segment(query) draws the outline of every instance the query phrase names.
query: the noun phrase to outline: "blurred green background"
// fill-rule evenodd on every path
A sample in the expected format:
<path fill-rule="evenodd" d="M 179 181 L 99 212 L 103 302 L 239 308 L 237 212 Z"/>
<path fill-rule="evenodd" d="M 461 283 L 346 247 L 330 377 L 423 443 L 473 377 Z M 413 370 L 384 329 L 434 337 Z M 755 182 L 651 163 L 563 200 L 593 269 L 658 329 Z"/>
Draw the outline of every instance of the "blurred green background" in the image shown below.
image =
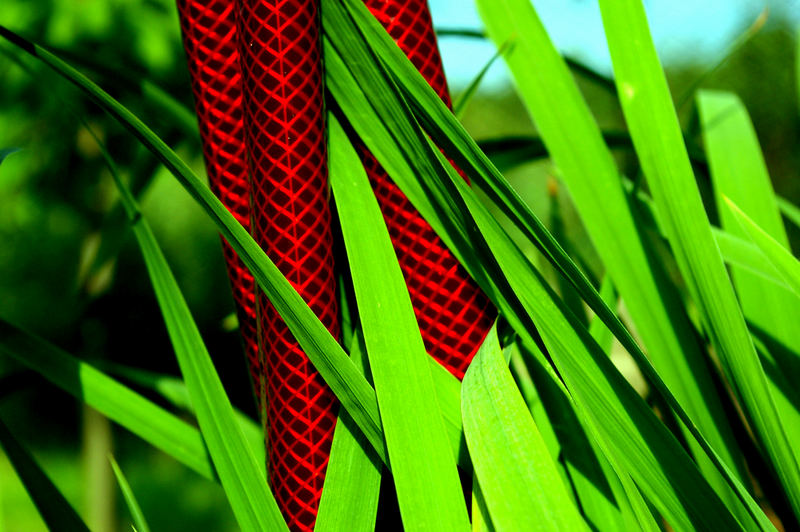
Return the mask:
<path fill-rule="evenodd" d="M 95 143 L 78 118 L 84 117 L 107 145 L 125 178 L 140 190 L 143 207 L 170 262 L 235 405 L 255 415 L 239 341 L 230 316 L 233 311 L 218 238 L 212 224 L 171 176 L 129 135 L 53 73 L 0 44 L 0 149 L 19 148 L 0 164 L 0 317 L 124 377 L 126 366 L 177 376 L 177 366 L 139 254 L 116 210 L 115 189 Z M 235 525 L 220 488 L 204 480 L 49 385 L 40 378 L 0 357 L 0 414 L 95 530 L 129 530 L 129 518 L 105 457 L 112 452 L 126 474 L 152 527 L 157 530 L 234 530 Z M 178 124 L 194 118 L 179 109 L 169 114 L 153 103 L 156 85 L 191 109 L 192 102 L 174 3 L 170 0 L 3 0 L 0 15 L 2 24 L 60 53 L 98 82 L 147 123 L 202 174 L 202 162 L 198 134 L 186 135 Z M 683 54 L 673 46 L 664 57 L 674 95 L 683 95 L 701 79 L 703 87 L 732 90 L 740 95 L 752 116 L 777 192 L 797 204 L 800 197 L 800 162 L 796 49 L 797 3 L 790 0 L 773 5 L 765 27 L 730 54 L 729 47 L 751 26 L 762 6 L 751 2 L 725 2 L 718 20 L 692 12 L 687 1 L 652 0 L 647 6 L 669 4 L 684 9 L 655 32 L 666 35 L 680 24 L 682 34 L 713 32 L 714 23 L 732 27 L 702 51 L 687 45 Z M 510 168 L 506 174 L 543 220 L 561 222 L 554 228 L 595 278 L 602 272 L 553 166 L 545 159 Z M 479 141 L 536 132 L 498 63 L 469 106 L 463 123 Z M 34 531 L 45 529 L 4 455 L 0 454 L 0 531 Z M 484 64 L 469 55 L 475 40 L 441 37 L 444 60 L 456 97 Z M 610 132 L 625 130 L 614 95 L 603 82 L 576 74 L 601 127 Z M 572 0 L 561 12 L 541 1 L 561 34 L 587 32 L 585 18 L 570 27 L 571 10 L 594 2 Z M 459 2 L 433 1 L 436 25 L 453 29 L 465 23 Z M 564 48 L 602 72 L 602 56 L 590 41 L 576 41 Z M 692 100 L 679 107 L 692 149 L 701 148 Z M 624 147 L 616 151 L 627 175 L 636 176 L 635 158 Z M 697 175 L 702 188 L 708 180 L 700 166 Z M 797 251 L 800 234 L 789 228 Z M 138 388 L 164 405 L 157 393 Z"/>

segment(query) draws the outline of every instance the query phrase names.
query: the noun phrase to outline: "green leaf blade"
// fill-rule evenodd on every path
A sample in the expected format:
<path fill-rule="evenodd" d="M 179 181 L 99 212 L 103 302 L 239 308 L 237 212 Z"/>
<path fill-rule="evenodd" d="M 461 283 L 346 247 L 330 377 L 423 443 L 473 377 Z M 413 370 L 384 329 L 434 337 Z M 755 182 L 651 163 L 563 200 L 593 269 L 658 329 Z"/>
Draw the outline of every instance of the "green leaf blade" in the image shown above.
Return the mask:
<path fill-rule="evenodd" d="M 353 532 L 373 532 L 375 527 L 383 464 L 345 409 L 339 412 L 315 526 L 315 532 L 334 532 L 346 529 Z M 350 355 L 362 368 L 366 366 L 363 343 L 363 336 L 357 331 L 351 344 Z"/>
<path fill-rule="evenodd" d="M 437 529 L 466 530 L 469 525 L 453 452 L 447 439 L 442 418 L 434 398 L 435 394 L 428 358 L 405 283 L 376 199 L 359 159 L 335 118 L 329 124 L 331 138 L 330 179 L 338 210 L 366 344 L 404 526 L 413 530 Z"/>
<path fill-rule="evenodd" d="M 776 198 L 754 128 L 742 103 L 735 94 L 719 91 L 701 91 L 698 97 L 698 105 L 722 228 L 734 235 L 748 239 L 748 234 L 727 206 L 724 197 L 730 199 L 756 224 L 785 248 L 789 249 L 789 242 Z M 733 268 L 732 277 L 746 320 L 759 331 L 766 333 L 795 353 L 800 353 L 800 340 L 796 333 L 796 324 L 800 322 L 800 311 L 797 307 L 795 295 L 751 272 Z M 786 372 L 794 373 L 793 365 L 784 354 L 782 362 Z M 790 425 L 800 425 L 798 420 Z"/>
<path fill-rule="evenodd" d="M 795 298 L 784 308 L 790 312 L 798 310 L 800 305 L 800 262 L 782 245 L 768 234 L 764 229 L 759 226 L 734 203 L 728 198 L 723 199 L 737 221 L 746 232 L 750 238 L 767 258 L 794 292 Z"/>
<path fill-rule="evenodd" d="M 69 532 L 89 532 L 89 529 L 74 509 L 24 447 L 16 439 L 6 425 L 0 419 L 0 448 L 3 449 L 44 521 L 51 530 L 63 530 Z"/>
<path fill-rule="evenodd" d="M 502 44 L 489 60 L 481 69 L 475 77 L 453 103 L 453 113 L 460 119 L 463 117 L 469 104 L 473 98 L 480 84 L 489 70 L 498 58 L 502 56 L 512 44 L 511 39 Z"/>
<path fill-rule="evenodd" d="M 134 220 L 134 231 L 147 267 L 184 379 L 195 409 L 200 428 L 224 490 L 239 524 L 245 530 L 288 530 L 275 500 L 266 484 L 265 475 L 260 472 L 265 467 L 258 463 L 235 418 L 233 410 L 189 310 L 153 234 L 143 218 L 139 217 Z"/>
<path fill-rule="evenodd" d="M 149 532 L 150 530 L 140 506 L 130 485 L 113 456 L 109 454 L 109 459 L 111 466 L 131 515 L 135 529 L 142 532 Z"/>
<path fill-rule="evenodd" d="M 566 489 L 544 442 L 504 362 L 497 337 L 496 330 L 492 329 L 476 355 L 465 376 L 462 386 L 462 408 L 465 434 L 481 492 L 493 525 L 497 530 L 588 530 Z"/>
<path fill-rule="evenodd" d="M 643 6 L 639 0 L 601 0 L 600 5 L 623 111 L 667 237 L 689 290 L 703 317 L 706 329 L 752 425 L 762 441 L 789 496 L 796 514 L 800 512 L 800 470 L 797 458 L 784 429 L 721 257 L 712 236 L 709 222 L 701 200 L 665 78 L 650 35 Z"/>
<path fill-rule="evenodd" d="M 38 373 L 56 386 L 86 403 L 96 410 L 206 478 L 216 479 L 216 473 L 208 455 L 200 433 L 184 421 L 85 362 L 79 360 L 45 341 L 30 334 L 0 319 L 0 352 Z"/>
<path fill-rule="evenodd" d="M 627 307 L 655 368 L 701 432 L 743 482 L 748 478 L 741 454 L 716 393 L 714 384 L 678 295 L 646 247 L 611 153 L 565 62 L 549 38 L 529 0 L 478 0 L 479 12 L 493 41 L 498 45 L 516 34 L 515 47 L 505 57 L 523 100 L 553 160 L 557 165 L 595 247 Z M 736 496 L 700 447 L 692 442 L 691 446 L 703 470 L 723 497 L 733 501 Z"/>
<path fill-rule="evenodd" d="M 724 197 L 728 198 L 740 208 L 756 224 L 785 248 L 789 249 L 789 242 L 763 156 L 751 122 L 740 100 L 734 94 L 718 91 L 702 91 L 698 97 L 698 104 L 719 213 L 723 228 L 735 235 L 747 238 L 748 233 L 741 227 L 731 211 L 726 207 Z M 737 269 L 733 273 L 733 279 L 746 318 L 757 327 L 772 334 L 774 338 L 800 354 L 800 340 L 796 334 L 796 324 L 800 322 L 800 315 L 795 305 L 795 300 L 788 292 Z"/>

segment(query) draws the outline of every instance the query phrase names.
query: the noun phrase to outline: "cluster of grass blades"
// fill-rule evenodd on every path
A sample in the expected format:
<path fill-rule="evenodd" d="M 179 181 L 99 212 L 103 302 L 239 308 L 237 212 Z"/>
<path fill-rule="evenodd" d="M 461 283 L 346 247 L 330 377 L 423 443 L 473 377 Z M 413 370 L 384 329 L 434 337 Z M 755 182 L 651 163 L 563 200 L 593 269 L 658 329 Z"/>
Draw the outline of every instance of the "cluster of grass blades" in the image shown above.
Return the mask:
<path fill-rule="evenodd" d="M 513 188 L 358 0 L 322 0 L 329 120 L 330 176 L 355 305 L 345 317 L 344 347 L 335 341 L 272 262 L 183 160 L 151 129 L 96 84 L 50 52 L 1 27 L 0 34 L 26 54 L 46 64 L 117 120 L 173 174 L 235 249 L 342 404 L 316 527 L 320 530 L 375 530 L 381 483 L 393 482 L 404 527 L 413 530 L 724 530 L 788 530 L 800 524 L 800 403 L 793 385 L 800 348 L 794 329 L 800 317 L 800 265 L 790 250 L 782 215 L 797 223 L 800 209 L 775 195 L 747 112 L 734 94 L 700 91 L 696 99 L 705 150 L 690 157 L 639 0 L 599 1 L 615 72 L 615 88 L 629 131 L 608 135 L 599 129 L 564 60 L 557 52 L 529 0 L 477 0 L 488 34 L 498 47 L 494 60 L 505 60 L 540 137 L 493 148 L 508 165 L 547 154 L 555 164 L 606 270 L 602 285 L 595 285 Z M 264 475 L 263 433 L 257 423 L 232 408 L 191 313 L 153 233 L 105 146 L 96 138 L 118 190 L 121 207 L 143 257 L 182 374 L 177 382 L 139 375 L 139 381 L 197 419 L 194 426 L 104 372 L 0 318 L 0 355 L 12 358 L 222 488 L 242 530 L 287 530 Z M 499 309 L 499 322 L 488 336 L 461 384 L 427 356 L 379 208 L 351 142 L 357 134 Z M 1 420 L 0 443 L 45 521 L 52 529 L 87 530 L 85 523 Z M 662 410 L 655 412 L 608 358 L 615 338 L 638 364 Z M 712 226 L 696 184 L 692 161 L 697 156 L 708 162 L 721 227 Z M 648 192 L 620 174 L 609 148 L 620 146 L 633 150 L 639 158 Z M 136 530 L 148 530 L 146 514 L 114 459 L 110 459 Z M 555 289 L 522 250 L 518 238 L 525 238 L 543 254 L 561 278 Z M 165 108 L 189 135 L 193 126 L 179 106 L 157 89 L 140 92 Z M 667 244 L 685 286 L 667 274 L 648 231 Z M 455 107 L 462 112 L 486 71 L 484 67 Z M 580 298 L 595 314 L 588 324 L 566 294 Z M 619 298 L 624 301 L 635 338 L 616 312 Z M 472 483 L 471 501 L 464 499 L 458 471 Z M 472 188 L 461 179 L 441 150 L 469 175 Z M 520 230 L 512 239 L 503 223 Z"/>

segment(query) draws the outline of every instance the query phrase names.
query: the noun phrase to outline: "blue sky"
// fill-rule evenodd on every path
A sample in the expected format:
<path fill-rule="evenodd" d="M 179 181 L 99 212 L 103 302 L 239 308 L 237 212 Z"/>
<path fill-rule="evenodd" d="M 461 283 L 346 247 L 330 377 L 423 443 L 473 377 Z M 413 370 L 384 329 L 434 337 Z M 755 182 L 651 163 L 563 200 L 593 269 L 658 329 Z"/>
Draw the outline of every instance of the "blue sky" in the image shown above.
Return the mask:
<path fill-rule="evenodd" d="M 674 64 L 681 61 L 698 62 L 713 60 L 746 28 L 752 23 L 765 6 L 769 5 L 772 18 L 784 13 L 800 23 L 800 0 L 645 0 L 653 36 L 663 62 Z M 597 0 L 532 0 L 552 39 L 561 51 L 581 60 L 601 72 L 610 73 L 611 69 Z M 492 45 L 474 40 L 449 37 L 440 39 L 440 46 L 450 83 L 454 88 L 466 84 L 494 53 Z M 435 24 L 439 27 L 477 29 L 483 27 L 471 0 L 429 0 Z M 504 65 L 496 64 L 485 80 L 483 88 L 499 88 L 508 82 Z"/>

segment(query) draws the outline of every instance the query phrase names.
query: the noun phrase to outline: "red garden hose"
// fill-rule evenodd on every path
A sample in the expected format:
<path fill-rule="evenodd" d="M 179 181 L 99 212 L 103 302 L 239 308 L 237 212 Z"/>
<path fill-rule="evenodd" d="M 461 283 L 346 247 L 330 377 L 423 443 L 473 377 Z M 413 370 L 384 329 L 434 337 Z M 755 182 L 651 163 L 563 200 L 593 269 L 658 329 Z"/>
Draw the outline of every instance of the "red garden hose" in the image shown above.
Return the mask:
<path fill-rule="evenodd" d="M 243 76 L 245 123 L 251 178 L 253 236 L 333 335 L 339 337 L 338 307 L 335 295 L 330 208 L 328 201 L 326 146 L 318 4 L 317 0 L 237 0 L 240 53 Z M 268 410 L 268 465 L 272 487 L 279 505 L 292 530 L 313 530 L 337 414 L 336 400 L 269 301 L 259 293 L 261 336 L 265 357 L 265 375 Z"/>
<path fill-rule="evenodd" d="M 428 352 L 458 378 L 462 378 L 469 364 L 493 323 L 495 311 L 490 302 L 427 223 L 392 181 L 371 153 L 363 145 L 360 150 L 363 161 L 379 203 L 407 284 L 418 322 Z M 429 10 L 426 0 L 365 0 L 366 5 L 446 104 L 450 106 L 451 102 Z"/>
<path fill-rule="evenodd" d="M 184 47 L 187 56 L 206 165 L 211 188 L 237 220 L 246 228 L 250 228 L 249 187 L 246 167 L 241 82 L 234 5 L 234 0 L 178 0 Z M 223 238 L 223 249 L 234 298 L 236 302 L 241 334 L 244 341 L 256 397 L 260 405 L 262 369 L 259 359 L 253 277 Z"/>
<path fill-rule="evenodd" d="M 254 237 L 334 336 L 339 337 L 328 195 L 318 8 L 317 0 L 177 0 L 210 183 L 215 193 Z M 336 400 L 263 293 L 255 297 L 253 278 L 224 241 L 223 245 L 257 393 L 264 387 L 267 404 L 268 469 L 275 497 L 292 530 L 313 531 L 336 418 Z M 460 379 L 492 323 L 495 310 L 434 232 L 393 183 L 371 154 L 362 146 L 362 156 L 390 232 L 428 351 Z M 450 100 L 426 1 L 366 1 L 367 5 L 448 106 Z M 258 320 L 263 361 L 259 362 L 256 326 Z M 256 319 L 256 298 L 260 316 Z"/>

